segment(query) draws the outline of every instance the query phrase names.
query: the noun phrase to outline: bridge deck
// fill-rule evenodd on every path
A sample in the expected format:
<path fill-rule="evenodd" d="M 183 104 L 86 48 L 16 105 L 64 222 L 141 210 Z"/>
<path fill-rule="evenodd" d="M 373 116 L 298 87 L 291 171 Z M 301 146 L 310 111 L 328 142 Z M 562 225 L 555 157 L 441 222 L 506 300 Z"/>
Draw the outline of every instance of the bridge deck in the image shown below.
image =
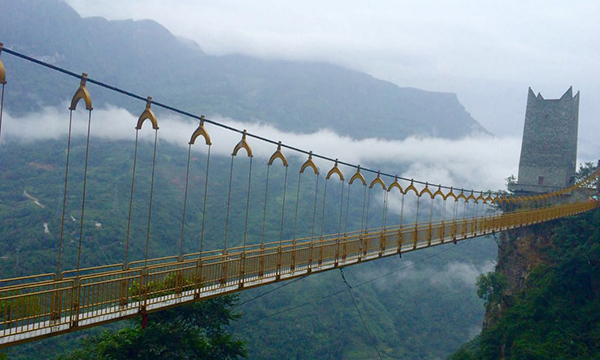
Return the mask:
<path fill-rule="evenodd" d="M 44 275 L 0 281 L 13 284 L 0 287 L 0 348 L 32 340 L 133 317 L 183 304 L 290 279 L 335 268 L 443 244 L 453 240 L 457 241 L 576 214 L 598 207 L 598 201 L 560 205 L 534 210 L 447 222 L 427 223 L 403 227 L 395 226 L 363 232 L 331 235 L 310 241 L 272 243 L 263 248 L 234 249 L 228 254 L 210 252 L 188 255 L 178 262 L 168 258 L 150 260 L 148 266 L 116 269 L 114 265 L 81 270 L 78 278 L 68 271 L 61 280 L 45 279 Z"/>

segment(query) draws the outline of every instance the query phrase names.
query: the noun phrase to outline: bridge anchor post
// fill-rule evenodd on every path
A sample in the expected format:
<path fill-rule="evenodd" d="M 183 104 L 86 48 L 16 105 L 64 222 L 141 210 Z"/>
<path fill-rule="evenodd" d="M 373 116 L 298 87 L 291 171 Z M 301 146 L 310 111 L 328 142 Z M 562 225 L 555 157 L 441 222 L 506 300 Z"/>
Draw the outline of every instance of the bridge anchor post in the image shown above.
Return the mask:
<path fill-rule="evenodd" d="M 246 254 L 244 253 L 242 253 L 240 259 L 240 263 L 239 282 L 239 288 L 242 289 L 244 288 L 244 280 L 246 261 Z"/>
<path fill-rule="evenodd" d="M 259 269 L 258 274 L 259 278 L 262 278 L 264 274 L 264 269 L 265 265 L 264 258 L 264 247 L 265 246 L 261 245 L 259 259 Z"/>
<path fill-rule="evenodd" d="M 309 247 L 309 253 L 307 265 L 307 274 L 310 274 L 312 271 L 313 251 L 314 249 L 314 242 L 311 240 Z"/>
<path fill-rule="evenodd" d="M 51 307 L 50 322 L 54 322 L 60 319 L 61 311 L 61 298 L 59 294 L 59 290 L 58 289 L 54 289 L 54 293 L 51 299 Z"/>
<path fill-rule="evenodd" d="M 401 257 L 403 241 L 403 230 L 401 225 L 398 231 L 398 238 L 397 251 L 400 256 Z"/>
<path fill-rule="evenodd" d="M 338 267 L 340 251 L 340 242 L 339 233 L 338 236 L 336 240 L 336 247 L 334 261 L 334 267 Z"/>
<path fill-rule="evenodd" d="M 222 286 L 226 284 L 228 275 L 228 263 L 227 254 L 225 251 L 223 254 L 222 260 L 221 277 L 219 281 Z"/>
<path fill-rule="evenodd" d="M 323 237 L 321 236 L 319 240 L 319 257 L 317 262 L 319 267 L 322 265 L 323 253 L 323 245 L 322 247 L 323 241 Z"/>
<path fill-rule="evenodd" d="M 202 283 L 203 282 L 202 275 L 203 277 L 202 270 L 202 259 L 198 259 L 196 273 L 197 271 L 196 284 L 196 288 L 194 293 L 194 297 L 195 299 L 199 299 L 200 298 Z"/>
<path fill-rule="evenodd" d="M 129 293 L 128 284 L 128 280 L 123 278 L 120 282 L 120 289 L 119 306 L 126 306 L 128 303 L 128 291 Z"/>
<path fill-rule="evenodd" d="M 413 249 L 415 250 L 417 248 L 418 238 L 418 225 L 419 224 L 415 223 L 413 231 Z"/>
<path fill-rule="evenodd" d="M 278 249 L 278 254 L 277 259 L 278 257 L 277 263 L 276 276 L 276 280 L 279 280 L 281 277 L 282 259 L 282 249 L 280 245 Z"/>
<path fill-rule="evenodd" d="M 431 246 L 432 234 L 432 225 L 430 221 L 428 228 L 427 237 L 427 245 L 430 246 Z"/>
<path fill-rule="evenodd" d="M 180 294 L 183 292 L 184 279 L 183 274 L 183 264 L 180 264 L 180 267 L 177 272 L 176 280 L 176 284 L 175 293 L 179 295 Z"/>
<path fill-rule="evenodd" d="M 73 328 L 79 327 L 78 326 L 79 308 L 79 304 L 80 280 L 75 278 L 74 283 L 73 290 L 71 296 L 72 305 L 71 308 L 71 322 L 70 327 Z"/>

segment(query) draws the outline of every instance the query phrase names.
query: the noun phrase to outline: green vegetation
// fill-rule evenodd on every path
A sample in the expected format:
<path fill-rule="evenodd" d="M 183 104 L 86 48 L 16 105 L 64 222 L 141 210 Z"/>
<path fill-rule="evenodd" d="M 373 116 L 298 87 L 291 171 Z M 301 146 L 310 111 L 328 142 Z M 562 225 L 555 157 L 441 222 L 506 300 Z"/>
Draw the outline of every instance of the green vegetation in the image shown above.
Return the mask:
<path fill-rule="evenodd" d="M 540 225 L 550 229 L 555 226 L 552 236 L 552 246 L 543 250 L 549 262 L 535 269 L 528 278 L 523 291 L 508 298 L 501 294 L 503 281 L 500 275 L 480 276 L 478 294 L 492 305 L 508 299 L 510 304 L 498 320 L 475 340 L 461 349 L 452 356 L 451 360 L 486 359 L 495 359 L 504 358 L 508 360 L 537 359 L 600 359 L 600 271 L 600 210 L 546 225 Z"/>
<path fill-rule="evenodd" d="M 503 292 L 506 287 L 506 276 L 503 274 L 495 272 L 489 272 L 486 274 L 482 274 L 478 277 L 476 282 L 477 288 L 477 294 L 480 298 L 484 300 L 486 308 L 488 308 L 493 304 L 497 304 L 501 302 Z"/>
<path fill-rule="evenodd" d="M 39 312 L 41 309 L 38 298 L 31 296 L 26 297 L 21 297 L 16 299 L 12 299 L 7 301 L 0 301 L 0 320 L 10 320 L 11 316 L 15 318 L 20 318 L 28 316 Z M 10 296 L 17 295 L 17 292 L 13 291 L 3 292 L 2 295 L 5 296 Z"/>
<path fill-rule="evenodd" d="M 355 296 L 381 351 L 389 358 L 429 359 L 448 355 L 477 332 L 483 317 L 482 303 L 475 294 L 475 277 L 496 255 L 496 244 L 489 239 L 478 239 L 471 242 L 426 250 L 348 268 L 346 272 L 349 282 L 354 285 L 388 273 L 393 275 L 355 289 Z M 269 359 L 296 356 L 301 358 L 360 359 L 373 357 L 373 350 L 347 292 L 319 301 L 324 295 L 345 289 L 338 272 L 329 272 L 311 276 L 239 307 L 247 315 L 230 326 L 234 336 L 246 342 L 251 359 Z M 3 141 L 0 164 L 3 170 L 0 174 L 0 274 L 5 277 L 55 270 L 60 228 L 65 138 L 33 142 Z M 127 223 L 133 147 L 132 142 L 92 139 L 82 260 L 85 266 L 122 262 Z M 151 257 L 177 254 L 180 236 L 186 153 L 184 148 L 165 142 L 159 145 L 150 250 Z M 230 158 L 215 156 L 211 159 L 211 180 L 209 189 L 205 249 L 222 247 L 226 196 Z M 70 218 L 79 219 L 83 154 L 83 139 L 77 138 L 73 141 L 72 164 L 69 186 L 63 270 L 73 268 L 76 260 L 79 222 Z M 151 144 L 142 142 L 139 151 L 130 256 L 135 260 L 143 259 L 146 230 Z M 199 243 L 204 155 L 198 152 L 192 164 L 184 253 L 196 251 Z M 52 358 L 63 348 L 72 348 L 83 338 L 99 335 L 104 327 L 65 335 L 8 349 L 10 359 Z M 235 167 L 234 182 L 244 185 L 234 188 L 229 242 L 233 245 L 240 244 L 243 227 L 247 165 L 240 160 Z M 264 201 L 264 162 L 258 157 L 254 163 L 251 205 L 261 210 L 250 214 L 248 242 L 259 243 Z M 279 239 L 283 169 L 275 166 L 271 171 L 266 240 Z M 298 236 L 308 236 L 312 219 L 312 198 L 299 203 Z M 290 238 L 295 205 L 295 181 L 289 181 L 284 238 Z M 361 214 L 361 201 L 354 201 L 349 214 L 349 229 L 355 230 Z M 328 208 L 337 209 L 340 194 L 336 186 L 328 186 Z M 337 231 L 337 212 L 326 213 L 325 231 Z M 276 284 L 269 287 L 245 291 L 241 295 L 242 302 L 280 285 Z M 150 285 L 157 291 L 171 291 L 173 279 Z M 303 179 L 302 192 L 314 193 L 314 182 Z M 375 224 L 380 220 L 381 212 L 373 210 L 369 222 Z M 46 207 L 41 208 L 23 194 L 24 189 Z M 110 331 L 119 331 L 125 323 L 108 324 Z M 298 168 L 297 159 L 290 158 L 291 168 Z M 44 232 L 43 222 L 48 222 L 50 234 Z M 371 207 L 380 210 L 381 205 L 373 201 Z M 442 250 L 443 255 L 424 261 Z M 95 228 L 94 221 L 102 222 L 102 228 Z M 295 310 L 288 309 L 309 303 Z"/>
<path fill-rule="evenodd" d="M 575 176 L 576 181 L 579 181 L 589 176 L 597 169 L 597 165 L 592 162 L 584 162 L 586 163 L 581 163 L 577 172 Z"/>
<path fill-rule="evenodd" d="M 17 50 L 79 73 L 85 71 L 93 78 L 144 95 L 149 91 L 155 100 L 211 117 L 220 115 L 242 120 L 265 121 L 283 130 L 304 133 L 330 128 L 341 134 L 357 138 L 374 137 L 399 140 L 414 134 L 458 138 L 485 130 L 461 105 L 455 94 L 425 91 L 396 85 L 359 72 L 324 63 L 271 61 L 239 55 L 209 56 L 190 41 L 183 41 L 154 21 L 109 21 L 99 18 L 82 18 L 62 0 L 34 0 L 26 1 L 0 0 L 0 32 L 5 47 Z M 7 54 L 2 56 L 9 82 L 4 103 L 11 114 L 26 113 L 70 99 L 80 81 L 21 61 Z M 135 113 L 143 111 L 143 103 L 90 85 L 90 90 L 96 109 L 109 104 L 127 108 Z"/>
<path fill-rule="evenodd" d="M 485 132 L 453 95 L 405 88 L 332 65 L 261 60 L 238 55 L 218 57 L 204 55 L 198 48 L 184 43 L 153 21 L 107 21 L 98 18 L 82 20 L 65 2 L 50 0 L 22 2 L 0 0 L 0 31 L 4 45 L 76 71 L 86 71 L 91 77 L 140 94 L 150 91 L 156 100 L 199 114 L 227 116 L 250 121 L 266 121 L 283 130 L 308 133 L 326 127 L 357 138 L 372 137 L 399 139 L 416 134 L 460 138 L 474 131 Z M 475 296 L 474 279 L 496 254 L 495 244 L 487 238 L 459 245 L 449 245 L 346 269 L 348 280 L 353 286 L 389 273 L 385 278 L 355 288 L 355 296 L 380 350 L 388 358 L 432 359 L 446 356 L 478 331 L 483 315 L 482 301 Z M 346 291 L 323 299 L 325 295 L 345 289 L 337 271 L 315 275 L 240 306 L 246 316 L 230 325 L 234 336 L 247 342 L 249 357 L 255 359 L 360 359 L 373 358 L 374 352 Z M 26 274 L 55 271 L 61 221 L 66 139 L 13 141 L 3 133 L 0 166 L 0 276 L 4 278 Z M 92 139 L 82 257 L 83 266 L 123 262 L 133 153 L 133 142 Z M 159 143 L 149 257 L 176 255 L 179 251 L 186 150 L 166 142 Z M 79 82 L 7 55 L 3 55 L 9 83 L 4 104 L 11 115 L 25 114 L 70 99 Z M 84 349 L 68 356 L 126 351 L 128 342 L 135 342 L 143 350 L 149 350 L 138 326 L 122 322 L 7 349 L 10 359 L 53 358 L 64 349 L 74 348 L 81 338 L 88 338 Z M 62 270 L 74 268 L 77 255 L 84 148 L 82 138 L 75 138 L 71 155 Z M 212 158 L 204 249 L 222 248 L 230 157 Z M 130 243 L 130 260 L 142 260 L 145 248 L 151 145 L 140 143 Z M 201 152 L 192 161 L 183 253 L 198 252 L 205 157 Z M 247 163 L 236 160 L 233 191 L 229 233 L 229 246 L 241 244 L 244 220 Z M 265 240 L 279 240 L 283 170 L 275 166 L 271 171 Z M 113 105 L 138 113 L 144 104 L 90 85 L 95 108 Z M 295 200 L 295 178 L 298 159 L 291 158 L 284 236 L 291 239 Z M 256 209 L 263 209 L 265 169 L 257 157 L 254 163 L 251 204 Z M 309 236 L 312 218 L 312 197 L 299 204 L 298 237 Z M 146 334 L 195 342 L 193 336 L 172 333 L 169 326 L 150 328 L 160 314 L 152 315 Z M 262 210 L 250 212 L 248 244 L 261 242 Z M 361 214 L 360 200 L 350 207 L 348 230 L 357 230 Z M 337 231 L 337 211 L 325 212 L 324 233 Z M 369 224 L 380 223 L 381 204 L 372 197 Z M 328 186 L 328 208 L 336 209 L 340 196 L 337 186 Z M 247 301 L 280 284 L 243 292 L 240 299 Z M 314 193 L 314 181 L 303 178 L 302 192 Z M 168 292 L 172 278 L 150 286 Z M 45 206 L 41 208 L 23 194 L 25 190 Z"/>
<path fill-rule="evenodd" d="M 243 341 L 235 340 L 227 330 L 227 326 L 241 316 L 233 310 L 238 298 L 234 296 L 225 296 L 218 298 L 204 301 L 148 315 L 148 326 L 144 329 L 139 319 L 131 321 L 131 325 L 117 331 L 107 331 L 82 341 L 82 347 L 58 358 L 65 360 L 109 360 L 132 359 L 191 359 L 224 360 L 236 359 L 247 356 Z"/>

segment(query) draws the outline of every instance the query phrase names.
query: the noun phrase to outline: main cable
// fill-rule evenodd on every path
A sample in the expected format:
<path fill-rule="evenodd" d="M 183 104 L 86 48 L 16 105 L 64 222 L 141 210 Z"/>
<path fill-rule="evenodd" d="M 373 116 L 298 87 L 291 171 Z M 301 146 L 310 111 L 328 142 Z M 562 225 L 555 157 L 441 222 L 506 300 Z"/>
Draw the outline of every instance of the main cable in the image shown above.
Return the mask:
<path fill-rule="evenodd" d="M 214 120 L 207 119 L 191 113 L 151 99 L 151 104 L 187 117 L 190 117 L 199 120 L 203 120 L 208 123 L 225 129 L 231 131 L 243 134 L 244 131 Z M 69 76 L 80 79 L 81 75 L 71 71 L 29 56 L 7 48 L 3 48 L 4 52 L 25 60 L 62 73 Z M 147 98 L 134 93 L 103 82 L 89 78 L 87 78 L 87 82 L 141 101 L 148 102 Z M 276 145 L 282 144 L 281 146 L 290 150 L 304 154 L 309 155 L 309 151 L 275 141 L 253 133 L 246 132 L 247 136 L 269 143 Z M 425 185 L 432 185 L 431 182 L 416 180 L 398 176 L 363 167 L 359 169 L 375 174 L 379 173 L 384 176 L 392 178 L 397 178 L 406 181 L 411 181 L 418 184 Z M 333 158 L 313 153 L 312 155 L 323 160 L 333 162 L 337 161 Z M 353 164 L 346 162 L 337 160 L 338 163 L 345 166 L 358 169 L 358 165 Z M 457 190 L 461 188 L 442 185 L 438 186 L 448 190 Z M 489 191 L 483 191 L 477 190 L 476 193 L 489 193 Z"/>

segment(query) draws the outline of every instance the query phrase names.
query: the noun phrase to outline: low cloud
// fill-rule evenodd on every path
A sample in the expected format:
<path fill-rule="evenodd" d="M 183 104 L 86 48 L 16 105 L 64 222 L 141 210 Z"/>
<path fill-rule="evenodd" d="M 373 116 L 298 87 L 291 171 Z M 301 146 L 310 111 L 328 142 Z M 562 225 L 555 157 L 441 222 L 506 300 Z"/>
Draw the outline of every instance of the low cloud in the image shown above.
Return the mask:
<path fill-rule="evenodd" d="M 324 61 L 359 70 L 403 86 L 456 93 L 463 104 L 487 129 L 496 134 L 521 135 L 526 104 L 527 88 L 531 86 L 548 98 L 560 97 L 571 84 L 582 92 L 581 113 L 581 136 L 593 142 L 600 128 L 595 118 L 600 106 L 598 86 L 591 79 L 598 78 L 599 70 L 596 65 L 599 46 L 597 20 L 600 7 L 598 2 L 534 1 L 475 2 L 426 0 L 417 2 L 405 1 L 373 1 L 365 2 L 332 0 L 328 1 L 306 0 L 299 2 L 265 0 L 252 2 L 252 6 L 242 6 L 240 2 L 172 0 L 168 4 L 168 11 L 163 0 L 132 0 L 118 3 L 111 0 L 66 0 L 84 16 L 102 16 L 112 19 L 154 19 L 176 34 L 196 41 L 205 52 L 214 55 L 237 53 L 267 58 L 307 61 Z"/>
<path fill-rule="evenodd" d="M 420 283 L 427 282 L 432 286 L 437 287 L 454 287 L 458 286 L 469 287 L 474 287 L 478 276 L 483 273 L 493 271 L 495 265 L 491 262 L 487 262 L 479 264 L 460 262 L 453 262 L 446 264 L 441 270 L 434 267 L 418 265 L 411 261 L 404 261 L 402 266 L 403 270 L 385 278 L 385 281 L 377 281 L 374 286 L 381 291 L 397 289 L 398 285 L 407 281 L 415 281 Z M 360 281 L 366 281 L 381 275 L 381 270 L 377 270 L 380 272 L 370 271 L 363 271 L 358 274 Z"/>
<path fill-rule="evenodd" d="M 483 135 L 478 135 L 457 140 L 412 137 L 397 141 L 372 138 L 359 140 L 340 135 L 329 129 L 323 129 L 311 134 L 300 134 L 278 130 L 271 125 L 259 122 L 249 123 L 214 115 L 211 119 L 275 140 L 280 140 L 289 145 L 300 148 L 351 163 L 374 167 L 385 164 L 384 172 L 437 184 L 485 190 L 504 188 L 504 178 L 512 174 L 516 175 L 520 148 L 520 139 L 512 137 L 503 138 Z M 66 106 L 45 108 L 40 112 L 18 117 L 5 113 L 2 135 L 4 141 L 14 139 L 29 141 L 40 139 L 57 139 L 67 135 L 69 114 Z M 93 110 L 92 125 L 92 138 L 134 140 L 137 117 L 125 109 L 109 106 Z M 159 140 L 187 146 L 190 136 L 197 126 L 197 121 L 176 116 L 159 116 Z M 234 146 L 240 139 L 241 135 L 210 124 L 205 124 L 213 142 L 213 154 L 229 156 Z M 273 152 L 276 146 L 249 137 L 248 141 L 257 158 L 268 158 Z M 87 128 L 87 114 L 78 110 L 73 117 L 73 134 L 85 135 Z M 139 133 L 142 141 L 151 141 L 154 133 L 148 123 Z M 285 155 L 304 159 L 306 155 L 284 150 Z M 317 164 L 326 171 L 333 165 L 318 160 Z M 348 176 L 356 170 L 341 166 L 341 170 Z M 198 142 L 193 148 L 198 151 L 205 151 L 202 143 Z"/>
<path fill-rule="evenodd" d="M 430 275 L 430 281 L 432 285 L 446 285 L 461 284 L 467 286 L 474 286 L 477 278 L 480 274 L 489 272 L 494 269 L 494 263 L 489 262 L 479 266 L 469 263 L 463 263 L 455 262 L 453 263 L 447 264 L 445 269 Z"/>

